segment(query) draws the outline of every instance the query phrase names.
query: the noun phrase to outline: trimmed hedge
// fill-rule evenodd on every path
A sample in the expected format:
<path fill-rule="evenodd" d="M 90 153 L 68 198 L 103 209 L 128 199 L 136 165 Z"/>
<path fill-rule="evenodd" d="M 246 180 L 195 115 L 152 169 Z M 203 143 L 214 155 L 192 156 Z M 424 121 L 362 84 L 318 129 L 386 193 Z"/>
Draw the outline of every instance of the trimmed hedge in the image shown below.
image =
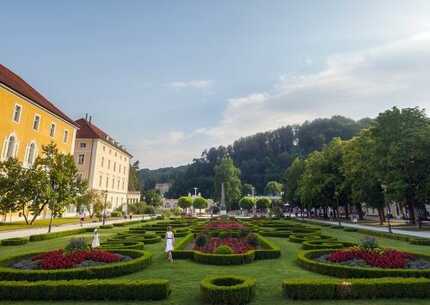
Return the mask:
<path fill-rule="evenodd" d="M 293 279 L 283 281 L 282 286 L 284 294 L 289 299 L 362 299 L 385 298 L 423 298 L 430 297 L 430 280 L 422 278 L 379 278 L 377 279 L 355 279 L 349 280 L 327 279 L 310 280 L 302 279 Z"/>
<path fill-rule="evenodd" d="M 159 300 L 167 298 L 170 293 L 169 281 L 161 279 L 135 280 L 87 280 L 55 281 L 38 281 L 34 282 L 22 281 L 0 281 L 0 300 L 102 300 Z"/>
<path fill-rule="evenodd" d="M 189 243 L 193 240 L 194 236 L 194 234 L 188 234 L 188 235 L 178 242 L 176 244 L 173 251 L 172 252 L 172 257 L 175 259 L 192 259 L 193 257 L 193 250 L 184 250 L 184 249 L 187 245 Z"/>
<path fill-rule="evenodd" d="M 414 239 L 412 238 L 408 241 L 412 244 L 419 245 L 426 245 L 426 246 L 430 245 L 430 239 L 422 238 L 416 238 Z"/>
<path fill-rule="evenodd" d="M 275 244 L 269 240 L 265 238 L 260 235 L 257 235 L 260 243 L 261 247 L 260 249 L 255 250 L 255 258 L 256 260 L 267 259 L 271 259 L 278 258 L 281 256 L 281 252 L 279 247 Z"/>
<path fill-rule="evenodd" d="M 81 229 L 76 229 L 67 231 L 55 232 L 42 234 L 32 235 L 28 238 L 31 242 L 36 241 L 48 240 L 60 237 L 81 234 L 88 232 L 93 232 L 94 228 L 79 228 Z"/>
<path fill-rule="evenodd" d="M 193 260 L 200 263 L 215 265 L 234 265 L 247 264 L 253 262 L 255 258 L 255 251 L 251 250 L 244 253 L 238 254 L 223 254 L 205 253 L 198 251 L 193 251 Z"/>
<path fill-rule="evenodd" d="M 111 249 L 115 252 L 135 258 L 134 259 L 127 261 L 103 265 L 91 267 L 69 269 L 47 270 L 24 270 L 7 267 L 10 262 L 15 261 L 39 254 L 41 252 L 31 253 L 9 258 L 0 262 L 0 279 L 7 281 L 28 281 L 51 280 L 89 279 L 98 278 L 109 278 L 121 276 L 127 274 L 136 272 L 144 268 L 151 263 L 152 257 L 152 253 L 145 251 L 118 249 Z M 112 248 L 105 248 L 108 250 Z"/>
<path fill-rule="evenodd" d="M 144 248 L 144 242 L 126 240 L 120 241 L 116 240 L 114 241 L 110 240 L 101 244 L 102 248 L 117 249 L 126 249 L 143 250 Z"/>
<path fill-rule="evenodd" d="M 29 242 L 29 240 L 28 238 L 24 238 L 19 237 L 15 238 L 12 238 L 1 240 L 1 245 L 6 246 L 10 246 L 21 245 L 25 244 Z"/>
<path fill-rule="evenodd" d="M 255 297 L 256 278 L 233 276 L 218 276 L 207 278 L 201 281 L 200 286 L 201 295 L 204 302 L 214 305 L 242 305 L 250 302 Z"/>
<path fill-rule="evenodd" d="M 322 250 L 316 250 L 302 251 L 298 253 L 297 260 L 298 264 L 304 268 L 311 271 L 340 278 L 369 278 L 392 277 L 430 277 L 430 269 L 389 269 L 365 267 L 357 267 L 339 264 L 321 262 L 314 259 L 319 256 L 330 253 L 333 250 L 327 249 Z M 430 260 L 430 256 L 421 255 L 410 253 L 410 254 Z"/>
<path fill-rule="evenodd" d="M 114 225 L 112 224 L 107 224 L 99 226 L 99 229 L 110 229 L 114 228 Z"/>
<path fill-rule="evenodd" d="M 327 249 L 335 249 L 344 248 L 344 244 L 335 240 L 311 240 L 309 241 L 304 241 L 302 244 L 302 249 L 307 250 Z"/>

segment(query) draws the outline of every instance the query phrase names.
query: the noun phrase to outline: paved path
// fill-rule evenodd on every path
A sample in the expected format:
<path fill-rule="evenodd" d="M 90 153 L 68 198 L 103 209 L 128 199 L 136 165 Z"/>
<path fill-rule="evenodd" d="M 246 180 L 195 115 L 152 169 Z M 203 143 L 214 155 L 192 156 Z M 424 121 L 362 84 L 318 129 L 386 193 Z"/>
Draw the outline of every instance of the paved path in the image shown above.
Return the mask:
<path fill-rule="evenodd" d="M 0 240 L 9 238 L 20 237 L 26 237 L 31 235 L 47 233 L 48 227 L 37 227 L 39 228 L 22 229 L 10 231 L 0 232 Z M 51 232 L 56 232 L 72 230 L 81 228 L 80 224 L 78 223 L 76 224 L 68 224 L 56 226 L 52 226 Z M 133 216 L 132 220 L 128 219 L 124 219 L 106 220 L 105 224 L 109 224 L 126 222 L 145 219 L 151 219 L 151 216 Z M 92 228 L 102 225 L 102 222 L 92 222 L 88 223 L 84 223 L 82 228 Z"/>
<path fill-rule="evenodd" d="M 412 236 L 416 237 L 429 238 L 430 238 L 430 232 L 428 231 L 416 231 L 402 230 L 392 228 L 393 233 Z M 378 227 L 366 225 L 356 224 L 354 224 L 342 222 L 342 226 L 346 227 L 350 227 L 364 229 L 373 231 L 388 232 L 388 228 L 386 227 Z M 307 221 L 311 221 L 320 223 L 324 223 L 334 225 L 338 225 L 338 221 L 329 221 L 314 219 L 306 219 Z"/>

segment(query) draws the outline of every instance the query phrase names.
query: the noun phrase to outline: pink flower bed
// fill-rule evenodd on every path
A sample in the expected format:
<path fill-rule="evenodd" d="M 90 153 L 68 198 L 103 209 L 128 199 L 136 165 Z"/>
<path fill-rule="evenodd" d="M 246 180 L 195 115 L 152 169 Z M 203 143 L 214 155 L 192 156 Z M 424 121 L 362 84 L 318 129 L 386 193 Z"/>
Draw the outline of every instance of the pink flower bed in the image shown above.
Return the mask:
<path fill-rule="evenodd" d="M 196 250 L 207 253 L 214 253 L 217 248 L 222 245 L 224 245 L 228 246 L 232 249 L 235 254 L 244 253 L 248 251 L 254 249 L 251 247 L 245 242 L 247 241 L 237 238 L 227 238 L 223 239 L 216 237 L 212 237 L 214 238 L 210 238 L 208 243 L 203 247 L 194 246 L 194 250 Z"/>
<path fill-rule="evenodd" d="M 232 220 L 214 220 L 210 222 L 204 227 L 207 229 L 229 230 L 233 230 L 245 228 L 243 227 L 245 226 L 236 221 Z"/>
<path fill-rule="evenodd" d="M 405 268 L 408 261 L 414 259 L 414 257 L 406 253 L 395 250 L 390 249 L 380 250 L 369 250 L 357 248 L 348 248 L 350 249 L 336 251 L 332 252 L 327 258 L 328 261 L 335 263 L 340 263 L 350 261 L 356 259 L 360 259 L 366 262 L 369 266 L 381 268 Z"/>
<path fill-rule="evenodd" d="M 75 251 L 70 253 L 66 253 L 62 250 L 57 250 L 40 254 L 32 257 L 32 261 L 39 261 L 40 267 L 43 269 L 65 269 L 72 268 L 78 265 L 87 260 L 96 262 L 111 263 L 117 262 L 121 260 L 121 258 L 119 255 L 106 251 L 99 250 L 79 251 Z"/>

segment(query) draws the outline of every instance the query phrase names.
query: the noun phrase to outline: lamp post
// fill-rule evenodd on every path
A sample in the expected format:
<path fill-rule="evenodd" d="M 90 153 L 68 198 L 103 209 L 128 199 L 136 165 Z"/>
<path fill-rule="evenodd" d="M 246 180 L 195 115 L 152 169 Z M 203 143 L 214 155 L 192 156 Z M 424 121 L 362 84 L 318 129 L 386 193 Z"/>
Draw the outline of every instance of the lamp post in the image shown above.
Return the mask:
<path fill-rule="evenodd" d="M 389 203 L 386 199 L 387 189 L 387 185 L 383 184 L 381 186 L 383 190 L 384 194 L 384 202 L 387 207 L 387 213 L 388 231 L 390 233 L 392 233 L 391 220 L 391 209 Z"/>

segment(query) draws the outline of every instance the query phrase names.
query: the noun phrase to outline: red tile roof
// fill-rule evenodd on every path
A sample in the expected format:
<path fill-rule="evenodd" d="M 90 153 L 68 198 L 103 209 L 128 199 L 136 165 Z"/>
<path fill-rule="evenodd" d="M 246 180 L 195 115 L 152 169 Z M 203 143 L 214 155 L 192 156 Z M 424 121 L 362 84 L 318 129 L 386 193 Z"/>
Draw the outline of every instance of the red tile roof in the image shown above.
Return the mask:
<path fill-rule="evenodd" d="M 56 115 L 66 121 L 76 126 L 75 122 L 65 114 L 58 108 L 52 103 L 44 97 L 20 77 L 4 66 L 0 63 L 0 83 L 2 83 L 6 86 L 24 96 L 43 108 Z"/>
<path fill-rule="evenodd" d="M 133 156 L 122 146 L 106 133 L 96 126 L 91 122 L 83 118 L 79 119 L 74 122 L 79 126 L 78 132 L 77 130 L 76 138 L 102 139 L 131 157 Z"/>

